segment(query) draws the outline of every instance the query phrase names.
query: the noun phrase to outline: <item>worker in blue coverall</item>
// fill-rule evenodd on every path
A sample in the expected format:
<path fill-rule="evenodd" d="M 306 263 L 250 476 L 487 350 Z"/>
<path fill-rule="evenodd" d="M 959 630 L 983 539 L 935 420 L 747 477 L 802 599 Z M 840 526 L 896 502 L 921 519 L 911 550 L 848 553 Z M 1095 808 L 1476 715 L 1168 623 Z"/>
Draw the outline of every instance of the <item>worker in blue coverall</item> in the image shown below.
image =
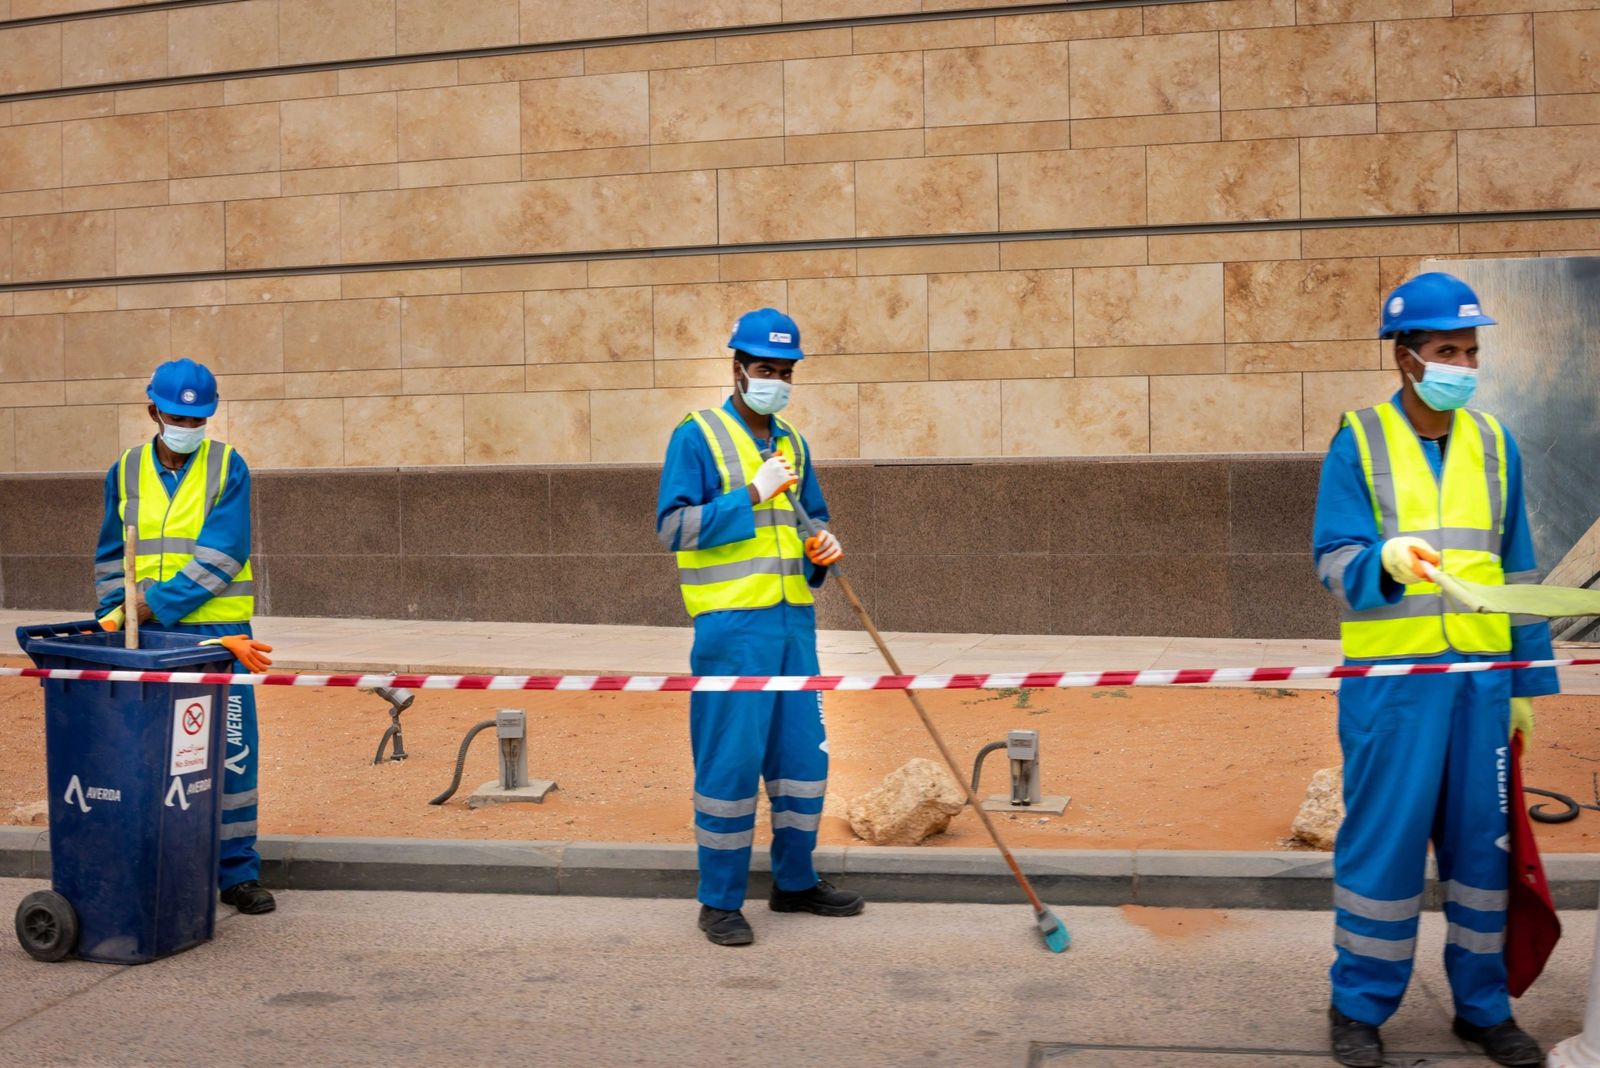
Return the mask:
<path fill-rule="evenodd" d="M 136 526 L 137 613 L 142 629 L 192 634 L 223 646 L 235 656 L 234 671 L 258 672 L 269 664 L 270 647 L 253 640 L 253 579 L 249 562 L 251 547 L 250 473 L 244 459 L 227 444 L 207 439 L 207 422 L 219 405 L 216 379 L 206 366 L 181 358 L 157 367 L 147 388 L 148 414 L 159 430 L 148 444 L 126 451 L 109 470 L 104 488 L 104 515 L 95 560 L 95 580 L 102 626 L 117 630 L 125 620 L 123 569 L 125 526 Z M 249 915 L 273 911 L 274 896 L 259 884 L 260 858 L 256 849 L 258 738 L 254 689 L 232 686 L 227 697 L 219 886 L 222 901 Z"/>
<path fill-rule="evenodd" d="M 768 307 L 742 315 L 731 336 L 733 394 L 722 406 L 687 415 L 670 439 L 659 486 L 657 536 L 677 557 L 681 592 L 695 628 L 690 667 L 696 675 L 814 675 L 818 672 L 813 591 L 843 554 L 836 536 L 824 529 L 810 538 L 802 534 L 789 495 L 797 485 L 801 507 L 823 528 L 829 516 L 806 443 L 793 426 L 777 416 L 790 398 L 795 365 L 804 357 L 798 326 L 787 315 Z M 689 724 L 695 772 L 694 803 L 699 869 L 700 928 L 715 945 L 747 945 L 754 932 L 743 915 L 761 779 L 765 779 L 772 814 L 772 910 L 845 917 L 862 912 L 863 898 L 819 879 L 812 861 L 826 788 L 828 757 L 820 692 L 692 693 Z"/>
<path fill-rule="evenodd" d="M 1533 729 L 1530 698 L 1559 691 L 1553 669 L 1345 679 L 1339 691 L 1339 734 L 1343 754 L 1346 815 L 1335 850 L 1336 959 L 1331 971 L 1330 1037 L 1334 1056 L 1344 1066 L 1384 1065 L 1379 1028 L 1398 1008 L 1412 971 L 1429 839 L 1433 841 L 1447 926 L 1444 962 L 1454 998 L 1454 1032 L 1502 1065 L 1542 1065 L 1540 1048 L 1512 1019 L 1503 951 L 1509 871 L 1508 816 L 1509 732 Z M 1380 337 L 1392 339 L 1402 387 L 1385 405 L 1346 413 L 1323 463 L 1313 534 L 1318 574 L 1343 607 L 1341 635 L 1347 663 L 1447 663 L 1550 658 L 1549 624 L 1537 619 L 1467 612 L 1427 579 L 1434 568 L 1480 584 L 1535 583 L 1540 580 L 1525 512 L 1520 454 L 1513 436 L 1490 414 L 1468 408 L 1478 374 L 1477 328 L 1494 324 L 1464 281 L 1432 272 L 1401 284 L 1384 304 Z"/>

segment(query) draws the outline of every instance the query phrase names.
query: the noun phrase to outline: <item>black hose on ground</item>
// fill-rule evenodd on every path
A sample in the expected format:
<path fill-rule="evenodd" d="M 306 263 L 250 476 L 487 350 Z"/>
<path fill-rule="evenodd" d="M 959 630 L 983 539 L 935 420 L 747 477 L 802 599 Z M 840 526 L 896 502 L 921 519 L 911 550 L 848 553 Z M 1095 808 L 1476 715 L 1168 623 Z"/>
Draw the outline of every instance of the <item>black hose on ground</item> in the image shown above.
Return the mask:
<path fill-rule="evenodd" d="M 496 721 L 491 719 L 480 722 L 468 730 L 460 746 L 452 781 L 446 790 L 429 802 L 430 805 L 438 806 L 444 804 L 459 788 L 469 747 L 473 740 L 479 732 L 495 726 Z"/>
<path fill-rule="evenodd" d="M 1007 748 L 1008 743 L 1004 741 L 995 741 L 987 744 L 980 749 L 975 758 L 971 783 L 971 789 L 975 796 L 978 791 L 982 765 L 985 758 L 991 752 Z"/>

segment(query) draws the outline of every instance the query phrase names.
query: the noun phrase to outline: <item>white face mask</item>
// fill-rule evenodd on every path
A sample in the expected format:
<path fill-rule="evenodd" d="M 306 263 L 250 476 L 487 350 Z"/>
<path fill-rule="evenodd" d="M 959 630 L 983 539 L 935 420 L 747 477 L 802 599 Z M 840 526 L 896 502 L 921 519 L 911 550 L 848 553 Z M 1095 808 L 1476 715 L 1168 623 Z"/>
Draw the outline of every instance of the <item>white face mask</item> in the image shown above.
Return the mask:
<path fill-rule="evenodd" d="M 195 427 L 180 427 L 166 423 L 157 412 L 157 417 L 162 427 L 161 438 L 168 448 L 180 455 L 190 455 L 196 451 L 205 439 L 207 428 L 205 423 Z"/>
<path fill-rule="evenodd" d="M 745 383 L 741 393 L 745 403 L 754 412 L 764 415 L 772 415 L 784 409 L 790 401 L 792 390 L 791 384 L 779 379 L 753 379 L 745 372 L 744 377 Z"/>

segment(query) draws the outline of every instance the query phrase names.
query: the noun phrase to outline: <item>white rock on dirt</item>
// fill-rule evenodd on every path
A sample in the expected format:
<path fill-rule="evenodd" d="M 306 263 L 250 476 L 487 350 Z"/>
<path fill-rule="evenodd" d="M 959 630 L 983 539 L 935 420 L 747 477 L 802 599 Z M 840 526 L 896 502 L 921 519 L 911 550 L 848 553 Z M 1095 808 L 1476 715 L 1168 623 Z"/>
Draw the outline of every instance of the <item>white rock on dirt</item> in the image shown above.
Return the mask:
<path fill-rule="evenodd" d="M 1330 767 L 1315 771 L 1308 788 L 1306 797 L 1294 819 L 1291 828 L 1293 838 L 1319 850 L 1332 850 L 1338 830 L 1346 814 L 1342 797 L 1342 767 Z"/>
<path fill-rule="evenodd" d="M 851 801 L 848 806 L 848 819 L 854 833 L 867 842 L 880 845 L 914 845 L 946 830 L 953 816 L 965 806 L 965 796 L 960 785 L 943 765 L 924 758 L 914 758 L 887 776 L 881 786 Z"/>
<path fill-rule="evenodd" d="M 24 825 L 48 825 L 48 800 L 35 801 L 37 802 L 17 803 L 13 806 L 11 815 L 13 824 Z"/>

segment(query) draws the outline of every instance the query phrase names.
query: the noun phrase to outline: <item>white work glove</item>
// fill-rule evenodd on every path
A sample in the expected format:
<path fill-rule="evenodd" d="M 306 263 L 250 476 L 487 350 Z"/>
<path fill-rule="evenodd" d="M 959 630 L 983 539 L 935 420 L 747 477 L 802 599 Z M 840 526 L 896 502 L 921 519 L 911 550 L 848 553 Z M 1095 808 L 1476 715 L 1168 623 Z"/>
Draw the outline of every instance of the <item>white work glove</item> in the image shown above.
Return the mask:
<path fill-rule="evenodd" d="M 1396 582 L 1405 585 L 1428 581 L 1418 565 L 1421 560 L 1437 566 L 1441 560 L 1439 552 L 1423 539 L 1409 536 L 1390 538 L 1382 546 L 1381 561 L 1386 571 Z"/>
<path fill-rule="evenodd" d="M 781 453 L 774 453 L 758 470 L 751 484 L 755 491 L 758 503 L 769 501 L 798 483 L 798 478 L 786 459 Z"/>
<path fill-rule="evenodd" d="M 816 534 L 804 541 L 804 548 L 808 559 L 816 566 L 826 566 L 836 563 L 844 554 L 837 538 L 832 532 L 821 528 Z"/>

